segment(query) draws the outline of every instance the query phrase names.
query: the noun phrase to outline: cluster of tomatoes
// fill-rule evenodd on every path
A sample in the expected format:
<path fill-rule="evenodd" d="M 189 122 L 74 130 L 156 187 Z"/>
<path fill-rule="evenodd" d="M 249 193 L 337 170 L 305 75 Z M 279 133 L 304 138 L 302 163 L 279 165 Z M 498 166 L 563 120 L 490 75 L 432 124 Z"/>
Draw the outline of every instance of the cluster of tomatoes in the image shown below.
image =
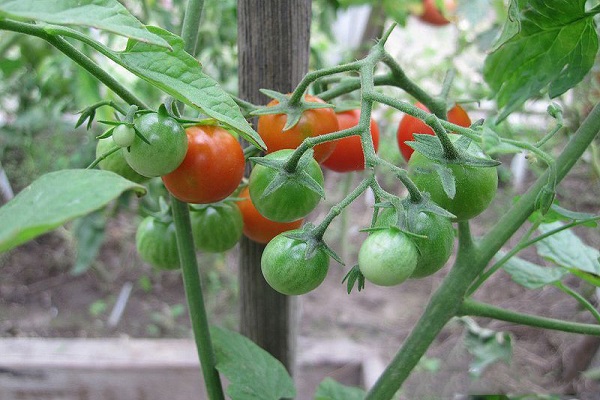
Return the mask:
<path fill-rule="evenodd" d="M 241 185 L 245 168 L 244 152 L 237 138 L 225 129 L 215 125 L 200 125 L 184 128 L 164 111 L 141 113 L 132 124 L 122 124 L 113 129 L 112 138 L 99 140 L 97 151 L 98 157 L 117 145 L 122 148 L 100 161 L 100 168 L 114 171 L 133 181 L 140 182 L 153 177 L 161 177 L 164 187 L 176 198 L 189 204 L 195 247 L 206 252 L 223 252 L 233 247 L 243 235 L 258 243 L 267 244 L 262 256 L 262 270 L 266 280 L 275 289 L 287 295 L 303 294 L 317 287 L 324 279 L 328 270 L 330 255 L 324 247 L 311 245 L 301 229 L 304 217 L 316 207 L 322 196 L 324 178 L 321 166 L 337 172 L 346 172 L 365 169 L 365 159 L 360 137 L 356 135 L 318 145 L 298 162 L 295 171 L 286 171 L 284 167 L 293 152 L 305 139 L 353 127 L 359 123 L 360 110 L 354 109 L 337 113 L 331 108 L 310 108 L 303 111 L 297 124 L 284 131 L 287 116 L 283 114 L 267 114 L 259 117 L 257 130 L 267 147 L 267 156 L 256 159 L 247 185 Z M 450 220 L 439 215 L 422 212 L 407 222 L 396 208 L 387 208 L 380 212 L 374 229 L 360 247 L 358 265 L 363 276 L 376 285 L 395 285 L 410 277 L 416 278 L 432 274 L 445 264 L 453 249 L 454 231 Z M 412 141 L 414 133 L 434 134 L 430 127 L 417 118 L 407 115 L 400 122 L 397 135 L 399 147 L 408 164 L 409 174 L 419 189 L 428 192 L 432 200 L 461 220 L 472 218 L 486 208 L 495 194 L 497 179 L 495 169 L 450 164 L 456 182 L 456 194 L 450 199 L 443 189 L 439 174 L 427 171 L 432 162 L 420 153 L 413 154 L 406 142 Z M 168 213 L 146 217 L 138 227 L 135 243 L 142 258 L 157 267 L 168 269 L 178 268 L 179 262 L 174 225 Z M 469 117 L 459 105 L 448 112 L 449 121 L 462 126 L 470 126 Z M 375 121 L 370 120 L 370 133 L 376 152 L 379 144 L 379 130 Z M 305 101 L 324 103 L 318 98 L 306 94 Z M 484 156 L 475 144 L 471 144 L 474 154 Z M 274 99 L 267 107 L 276 106 L 278 102 Z"/>

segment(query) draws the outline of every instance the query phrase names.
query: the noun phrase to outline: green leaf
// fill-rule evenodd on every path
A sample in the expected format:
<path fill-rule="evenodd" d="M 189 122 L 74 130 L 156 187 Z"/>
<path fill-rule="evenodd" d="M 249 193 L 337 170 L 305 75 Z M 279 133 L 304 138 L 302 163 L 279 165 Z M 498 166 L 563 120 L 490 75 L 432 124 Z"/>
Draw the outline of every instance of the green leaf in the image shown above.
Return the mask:
<path fill-rule="evenodd" d="M 85 215 L 102 207 L 128 190 L 134 190 L 139 194 L 145 194 L 144 187 L 127 180 L 112 172 L 91 169 L 89 170 L 63 170 L 45 174 L 23 190 L 9 202 L 0 208 L 0 252 L 6 251 L 54 229 L 78 217 Z"/>
<path fill-rule="evenodd" d="M 484 78 L 496 93 L 498 104 L 503 109 L 497 119 L 502 120 L 527 100 L 549 86 L 549 96 L 554 99 L 581 81 L 593 65 L 598 48 L 598 42 L 593 15 L 585 13 L 585 0 L 562 1 L 550 2 L 543 0 L 512 0 L 509 12 L 509 20 L 500 39 L 486 60 L 484 67 Z"/>
<path fill-rule="evenodd" d="M 461 318 L 466 323 L 468 330 L 464 343 L 467 350 L 473 357 L 469 370 L 470 375 L 475 378 L 480 377 L 487 367 L 499 361 L 509 364 L 512 358 L 512 340 L 510 334 L 503 332 L 496 332 L 479 327 L 471 318 Z"/>
<path fill-rule="evenodd" d="M 73 225 L 73 236 L 77 242 L 77 253 L 75 263 L 70 272 L 74 275 L 78 275 L 87 271 L 97 256 L 101 246 L 104 242 L 105 235 L 106 217 L 104 213 L 100 211 L 96 211 L 85 216 L 75 221 Z"/>
<path fill-rule="evenodd" d="M 180 37 L 158 27 L 148 27 L 149 31 L 161 37 L 168 42 L 173 51 L 134 40 L 130 40 L 125 50 L 116 54 L 122 65 L 130 71 L 168 94 L 192 107 L 217 120 L 238 132 L 251 143 L 258 147 L 266 148 L 262 140 L 245 119 L 236 103 L 220 86 L 217 81 L 203 73 L 200 63 L 192 56 L 185 52 L 183 41 Z"/>
<path fill-rule="evenodd" d="M 211 327 L 211 332 L 215 353 L 217 370 L 231 382 L 227 388 L 227 393 L 232 400 L 278 400 L 284 398 L 295 398 L 296 392 L 293 381 L 281 362 L 247 338 L 237 333 L 219 327 Z"/>
<path fill-rule="evenodd" d="M 315 400 L 361 400 L 365 398 L 366 392 L 359 388 L 346 386 L 341 384 L 329 377 L 327 377 L 318 385 L 315 395 Z"/>
<path fill-rule="evenodd" d="M 148 31 L 144 25 L 138 20 L 117 0 L 37 0 L 33 1 L 11 0 L 1 0 L 0 5 L 0 16 L 14 19 L 42 21 L 53 24 L 91 27 L 110 32 L 140 41 L 163 47 L 169 47 L 168 43 L 160 37 Z"/>
<path fill-rule="evenodd" d="M 595 275 L 600 275 L 600 251 L 587 245 L 577 236 L 570 230 L 563 230 L 540 241 L 536 245 L 538 253 L 543 258 L 551 261 L 564 268 L 581 271 Z M 538 229 L 542 233 L 546 233 L 559 228 L 564 225 L 560 222 L 553 222 L 555 223 L 541 224 Z"/>
<path fill-rule="evenodd" d="M 529 262 L 518 257 L 513 257 L 503 265 L 504 271 L 508 273 L 515 282 L 529 289 L 537 289 L 547 285 L 560 281 L 569 272 L 563 268 L 557 267 L 543 267 L 533 263 Z M 504 256 L 500 252 L 498 256 Z"/>

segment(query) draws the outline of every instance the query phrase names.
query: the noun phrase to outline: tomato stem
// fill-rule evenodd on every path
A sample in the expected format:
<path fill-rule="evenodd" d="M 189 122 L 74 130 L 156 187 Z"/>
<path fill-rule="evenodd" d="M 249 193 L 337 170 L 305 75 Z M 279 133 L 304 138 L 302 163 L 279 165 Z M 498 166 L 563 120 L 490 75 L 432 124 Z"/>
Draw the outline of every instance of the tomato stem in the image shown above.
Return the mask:
<path fill-rule="evenodd" d="M 223 400 L 224 396 L 219 374 L 215 367 L 216 363 L 209 329 L 208 320 L 203 298 L 201 283 L 193 240 L 188 204 L 180 201 L 171 195 L 172 212 L 175 225 L 178 248 L 187 303 L 196 345 L 207 390 L 210 400 Z"/>
<path fill-rule="evenodd" d="M 496 319 L 528 326 L 574 333 L 590 335 L 600 336 L 600 325 L 589 324 L 572 322 L 520 313 L 504 309 L 470 299 L 465 299 L 462 304 L 457 315 L 467 315 L 484 317 Z"/>
<path fill-rule="evenodd" d="M 438 118 L 438 117 L 433 114 L 429 114 L 423 121 L 433 129 L 441 144 L 443 148 L 445 158 L 448 160 L 456 160 L 460 158 L 459 154 L 457 150 L 448 136 L 448 134 Z"/>

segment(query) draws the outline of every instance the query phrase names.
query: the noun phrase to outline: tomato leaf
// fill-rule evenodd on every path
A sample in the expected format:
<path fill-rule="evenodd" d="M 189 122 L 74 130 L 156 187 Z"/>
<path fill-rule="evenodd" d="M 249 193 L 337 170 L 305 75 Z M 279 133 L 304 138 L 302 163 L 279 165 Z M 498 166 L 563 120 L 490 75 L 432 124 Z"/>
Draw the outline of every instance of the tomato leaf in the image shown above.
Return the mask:
<path fill-rule="evenodd" d="M 231 382 L 227 388 L 227 393 L 232 400 L 278 400 L 284 398 L 293 398 L 297 395 L 292 379 L 281 362 L 247 338 L 237 333 L 219 327 L 211 327 L 211 332 L 215 354 L 217 370 Z"/>
<path fill-rule="evenodd" d="M 133 190 L 140 194 L 145 194 L 145 188 L 125 179 L 114 173 L 106 171 L 89 169 L 90 170 L 63 170 L 46 174 L 36 180 L 6 204 L 0 208 L 0 252 L 6 251 L 54 229 L 69 221 L 87 214 L 100 208 L 126 191 Z"/>
<path fill-rule="evenodd" d="M 105 232 L 107 217 L 102 211 L 96 211 L 76 220 L 73 226 L 73 235 L 77 242 L 77 253 L 75 263 L 70 271 L 72 275 L 79 275 L 87 271 L 96 258 L 105 239 Z"/>
<path fill-rule="evenodd" d="M 169 44 L 161 37 L 148 31 L 144 25 L 138 20 L 117 0 L 39 0 L 33 1 L 5 0 L 0 3 L 0 18 L 4 17 L 27 21 L 34 20 L 54 24 L 91 27 L 110 32 L 136 40 L 167 48 Z"/>
<path fill-rule="evenodd" d="M 539 94 L 547 86 L 549 98 L 554 98 L 564 93 L 582 80 L 594 63 L 598 47 L 598 40 L 592 13 L 586 15 L 585 0 L 562 1 L 550 2 L 543 0 L 511 0 L 508 17 L 503 33 L 487 58 L 484 67 L 484 78 L 496 94 L 498 105 L 502 110 L 498 118 L 499 122 L 519 107 L 528 99 Z"/>
<path fill-rule="evenodd" d="M 316 390 L 314 400 L 361 400 L 365 398 L 366 392 L 359 388 L 346 386 L 341 384 L 329 377 L 326 377 L 319 385 Z"/>
<path fill-rule="evenodd" d="M 220 86 L 217 81 L 202 72 L 201 64 L 192 56 L 185 51 L 183 41 L 180 37 L 160 28 L 148 26 L 148 30 L 166 40 L 172 48 L 172 51 L 135 40 L 130 40 L 125 50 L 116 54 L 117 58 L 125 68 L 175 98 L 219 121 L 239 133 L 249 142 L 263 149 L 267 148 L 262 140 L 245 119 L 237 104 Z"/>
<path fill-rule="evenodd" d="M 572 270 L 577 270 L 594 275 L 600 276 L 600 251 L 587 245 L 577 236 L 570 230 L 563 230 L 539 241 L 536 245 L 538 253 L 543 258 L 551 261 L 562 267 Z M 560 222 L 553 222 L 555 223 L 541 224 L 538 229 L 542 233 L 548 233 L 564 225 Z"/>
<path fill-rule="evenodd" d="M 525 260 L 518 257 L 513 257 L 501 267 L 507 272 L 516 283 L 529 289 L 537 289 L 547 285 L 558 282 L 569 272 L 563 268 L 557 267 L 543 267 Z M 498 258 L 503 256 L 502 252 L 498 253 Z"/>
<path fill-rule="evenodd" d="M 473 357 L 469 370 L 470 375 L 474 378 L 480 377 L 487 367 L 499 361 L 510 364 L 512 357 L 512 338 L 508 333 L 502 332 L 497 332 L 487 329 L 479 327 L 472 318 L 464 317 L 460 319 L 467 325 L 467 333 L 465 337 L 464 343 L 467 350 Z"/>

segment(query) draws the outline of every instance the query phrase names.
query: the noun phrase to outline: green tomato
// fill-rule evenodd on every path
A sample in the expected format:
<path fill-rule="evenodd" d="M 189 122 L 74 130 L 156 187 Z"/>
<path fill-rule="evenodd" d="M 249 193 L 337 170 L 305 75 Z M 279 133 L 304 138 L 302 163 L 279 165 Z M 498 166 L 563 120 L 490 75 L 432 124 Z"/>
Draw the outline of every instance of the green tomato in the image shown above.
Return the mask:
<path fill-rule="evenodd" d="M 359 251 L 358 260 L 358 264 L 360 271 L 368 281 L 377 285 L 384 286 L 392 286 L 400 284 L 410 277 L 417 265 L 419 253 L 411 238 L 397 228 L 390 227 L 372 232 L 362 244 Z"/>
<path fill-rule="evenodd" d="M 119 124 L 121 125 L 116 126 L 112 133 L 112 137 L 115 144 L 121 147 L 127 147 L 131 145 L 134 141 L 136 136 L 134 129 L 130 126 L 123 124 Z"/>
<path fill-rule="evenodd" d="M 258 211 L 266 218 L 278 222 L 292 222 L 305 217 L 316 207 L 322 197 L 292 177 L 276 190 L 264 196 L 265 190 L 275 178 L 278 172 L 274 169 L 261 165 L 256 165 L 251 172 L 249 179 L 249 191 L 252 202 Z M 324 184 L 324 177 L 321 168 L 315 160 L 311 159 L 305 170 L 322 188 Z M 266 158 L 279 160 L 287 158 L 294 150 L 280 150 L 265 156 Z"/>
<path fill-rule="evenodd" d="M 188 146 L 188 140 L 184 129 L 175 119 L 156 113 L 148 113 L 140 116 L 135 122 L 135 128 L 145 137 L 149 144 L 143 141 L 140 137 L 136 136 L 133 142 L 125 151 L 125 158 L 130 166 L 140 174 L 149 177 L 156 177 L 165 175 L 175 170 L 182 162 L 185 157 Z"/>
<path fill-rule="evenodd" d="M 195 246 L 199 250 L 207 252 L 218 253 L 226 251 L 234 247 L 242 236 L 243 226 L 243 218 L 240 210 L 236 204 L 228 202 L 207 205 L 191 211 L 190 215 Z"/>
<path fill-rule="evenodd" d="M 298 231 L 294 230 L 286 233 L 280 234 L 271 240 L 264 249 L 261 260 L 261 267 L 264 278 L 273 289 L 285 295 L 300 295 L 311 291 L 320 285 L 327 275 L 329 264 L 329 257 L 325 251 L 320 248 L 308 259 L 305 254 L 308 245 L 303 241 L 290 238 L 284 235 Z"/>
<path fill-rule="evenodd" d="M 411 157 L 408 166 L 409 176 L 420 190 L 429 193 L 434 202 L 456 216 L 456 221 L 468 220 L 480 214 L 487 208 L 494 198 L 497 190 L 498 182 L 497 168 L 493 167 L 477 167 L 453 164 L 446 165 L 454 174 L 456 192 L 454 198 L 449 198 L 445 192 L 439 175 L 433 167 L 434 162 L 426 157 L 422 153 L 415 151 Z M 471 142 L 468 151 L 472 154 L 482 157 L 487 157 L 476 143 Z M 455 142 L 461 135 L 448 135 Z"/>
<path fill-rule="evenodd" d="M 125 159 L 123 149 L 119 149 L 98 163 L 99 168 L 103 170 L 111 171 L 131 181 L 138 183 L 142 183 L 148 180 L 148 178 L 139 174 L 131 168 Z M 96 156 L 97 158 L 114 148 L 116 145 L 110 137 L 106 139 L 100 139 L 97 144 L 96 151 Z"/>
<path fill-rule="evenodd" d="M 169 270 L 178 269 L 180 265 L 176 236 L 175 227 L 173 222 L 164 222 L 152 216 L 148 216 L 139 224 L 136 234 L 136 248 L 142 259 L 156 268 Z"/>
<path fill-rule="evenodd" d="M 409 227 L 409 231 L 418 235 L 425 236 L 427 238 L 411 237 L 412 241 L 417 247 L 419 251 L 419 255 L 416 267 L 410 277 L 413 278 L 421 278 L 431 275 L 441 269 L 446 263 L 453 252 L 454 240 L 454 230 L 451 221 L 447 218 L 431 213 L 420 212 L 416 217 L 415 226 Z M 378 217 L 376 225 L 382 227 L 396 226 L 397 222 L 396 214 L 393 209 L 387 208 L 382 211 Z"/>

